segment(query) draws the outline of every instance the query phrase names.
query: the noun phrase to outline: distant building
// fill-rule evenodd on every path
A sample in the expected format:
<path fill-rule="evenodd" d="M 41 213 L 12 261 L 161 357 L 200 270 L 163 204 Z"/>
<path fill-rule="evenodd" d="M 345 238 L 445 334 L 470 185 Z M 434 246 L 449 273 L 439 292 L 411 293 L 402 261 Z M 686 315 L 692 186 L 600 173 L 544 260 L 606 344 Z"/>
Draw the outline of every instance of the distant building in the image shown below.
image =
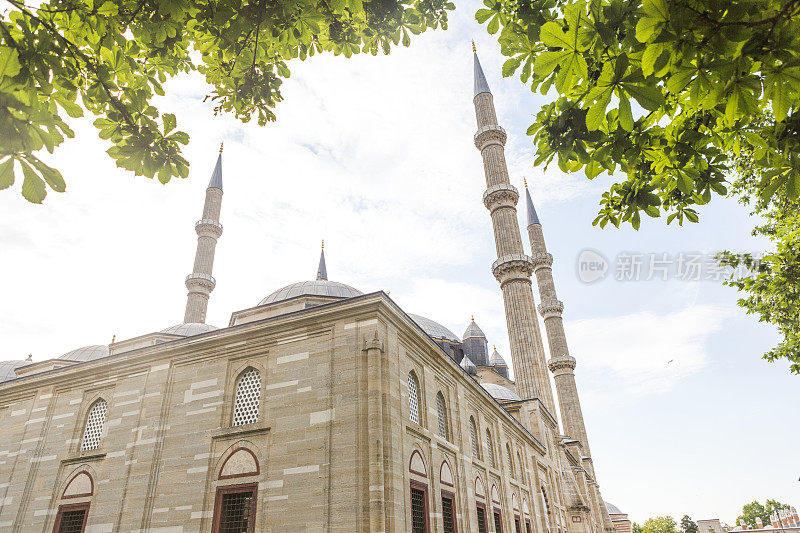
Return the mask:
<path fill-rule="evenodd" d="M 625 513 L 616 506 L 606 501 L 605 504 L 616 533 L 632 533 L 632 525 L 627 513 Z"/>

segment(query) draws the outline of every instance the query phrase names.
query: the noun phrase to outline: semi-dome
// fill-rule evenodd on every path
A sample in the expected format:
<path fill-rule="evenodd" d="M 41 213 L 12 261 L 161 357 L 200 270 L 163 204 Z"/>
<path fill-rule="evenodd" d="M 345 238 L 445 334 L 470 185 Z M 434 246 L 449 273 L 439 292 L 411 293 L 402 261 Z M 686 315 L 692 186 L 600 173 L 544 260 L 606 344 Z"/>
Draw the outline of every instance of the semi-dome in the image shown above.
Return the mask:
<path fill-rule="evenodd" d="M 17 377 L 15 371 L 16 368 L 30 363 L 30 361 L 20 360 L 12 360 L 10 361 L 4 361 L 0 362 L 0 383 L 14 379 Z"/>
<path fill-rule="evenodd" d="M 506 387 L 491 383 L 481 383 L 481 385 L 495 400 L 502 401 L 520 401 L 521 399 L 518 395 Z"/>
<path fill-rule="evenodd" d="M 288 285 L 274 292 L 259 302 L 259 306 L 278 302 L 305 295 L 318 296 L 324 296 L 344 299 L 362 295 L 362 292 L 350 286 L 343 283 L 320 279 L 322 280 L 307 281 L 299 282 Z"/>
<path fill-rule="evenodd" d="M 463 339 L 476 338 L 480 338 L 485 339 L 486 337 L 484 333 L 481 329 L 475 322 L 474 317 L 473 317 L 463 336 Z"/>
<path fill-rule="evenodd" d="M 109 355 L 109 349 L 107 345 L 89 345 L 68 352 L 58 357 L 58 359 L 82 362 L 83 361 L 88 361 L 104 357 Z"/>
<path fill-rule="evenodd" d="M 188 337 L 220 329 L 215 326 L 209 324 L 192 322 L 193 323 L 183 323 L 172 326 L 160 331 L 162 333 L 177 335 Z"/>
<path fill-rule="evenodd" d="M 426 334 L 435 339 L 441 339 L 456 343 L 460 343 L 462 341 L 453 332 L 444 326 L 434 321 L 422 316 L 413 314 L 408 314 L 423 330 Z"/>
<path fill-rule="evenodd" d="M 619 515 L 625 514 L 625 513 L 621 511 L 618 507 L 613 504 L 609 502 L 605 501 L 604 503 L 605 503 L 607 510 L 610 515 L 621 514 Z"/>

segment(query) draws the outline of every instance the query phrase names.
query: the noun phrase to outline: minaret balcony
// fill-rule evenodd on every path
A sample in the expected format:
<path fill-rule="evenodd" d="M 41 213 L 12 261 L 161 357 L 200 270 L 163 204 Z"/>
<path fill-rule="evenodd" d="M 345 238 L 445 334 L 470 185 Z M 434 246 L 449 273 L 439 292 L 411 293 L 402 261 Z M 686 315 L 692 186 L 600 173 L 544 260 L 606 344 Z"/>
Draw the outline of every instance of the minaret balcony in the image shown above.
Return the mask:
<path fill-rule="evenodd" d="M 544 319 L 555 317 L 561 317 L 564 308 L 564 304 L 559 300 L 548 300 L 542 302 L 538 307 L 539 312 Z"/>
<path fill-rule="evenodd" d="M 531 259 L 536 269 L 538 269 L 541 267 L 551 267 L 553 262 L 553 257 L 550 253 L 544 252 L 536 252 L 531 255 Z"/>
<path fill-rule="evenodd" d="M 219 238 L 223 232 L 223 227 L 218 221 L 211 219 L 202 219 L 195 223 L 195 230 L 198 235 L 202 237 L 204 236 L 208 237 Z"/>
<path fill-rule="evenodd" d="M 530 277 L 533 271 L 533 265 L 529 256 L 522 254 L 508 254 L 497 259 L 492 265 L 492 271 L 495 277 L 500 283 L 502 287 L 505 283 L 516 280 L 525 281 L 530 283 Z"/>
<path fill-rule="evenodd" d="M 548 362 L 548 366 L 551 371 L 552 372 L 557 375 L 567 373 L 572 373 L 576 366 L 576 360 L 574 357 L 564 354 L 551 358 Z"/>
<path fill-rule="evenodd" d="M 196 272 L 187 276 L 184 283 L 189 291 L 194 291 L 208 294 L 214 289 L 216 282 L 214 277 L 208 274 Z"/>
<path fill-rule="evenodd" d="M 481 127 L 478 130 L 474 135 L 474 142 L 476 147 L 481 151 L 486 147 L 493 144 L 504 146 L 507 138 L 507 135 L 505 131 L 501 126 L 494 124 Z"/>
<path fill-rule="evenodd" d="M 483 195 L 483 202 L 487 209 L 491 212 L 503 207 L 510 208 L 515 208 L 519 198 L 519 192 L 514 186 L 507 183 L 500 183 L 487 188 Z"/>

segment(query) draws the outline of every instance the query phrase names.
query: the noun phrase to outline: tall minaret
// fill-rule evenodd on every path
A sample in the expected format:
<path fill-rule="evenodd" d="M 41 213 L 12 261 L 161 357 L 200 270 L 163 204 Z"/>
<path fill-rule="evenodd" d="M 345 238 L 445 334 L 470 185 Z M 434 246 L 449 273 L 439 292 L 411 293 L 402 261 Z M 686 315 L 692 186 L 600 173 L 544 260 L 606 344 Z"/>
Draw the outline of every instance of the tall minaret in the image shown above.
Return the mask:
<path fill-rule="evenodd" d="M 324 240 L 322 241 L 321 252 L 316 280 L 320 280 L 328 280 L 325 260 L 324 253 Z"/>
<path fill-rule="evenodd" d="M 553 373 L 560 407 L 564 434 L 581 442 L 586 458 L 591 456 L 574 374 L 577 359 L 570 357 L 562 321 L 563 303 L 557 299 L 551 266 L 553 261 L 552 255 L 547 252 L 541 223 L 534 207 L 526 181 L 525 186 L 527 210 L 527 229 L 531 245 L 531 256 L 538 285 L 541 302 L 539 311 L 544 321 L 551 358 L 547 364 Z"/>
<path fill-rule="evenodd" d="M 533 265 L 529 257 L 524 254 L 516 208 L 519 195 L 517 189 L 510 184 L 504 153 L 506 133 L 498 124 L 491 94 L 473 44 L 474 60 L 474 102 L 478 129 L 474 137 L 474 141 L 483 158 L 487 188 L 483 195 L 483 202 L 491 214 L 498 257 L 492 266 L 493 274 L 500 283 L 504 301 L 517 393 L 523 399 L 538 398 L 551 413 L 555 414 L 553 397 L 546 366 L 546 361 L 533 298 L 531 277 Z"/>
<path fill-rule="evenodd" d="M 195 228 L 198 238 L 193 273 L 187 276 L 185 282 L 188 292 L 184 323 L 205 323 L 209 297 L 215 286 L 215 280 L 212 276 L 213 263 L 217 239 L 221 236 L 223 229 L 219 221 L 223 193 L 222 174 L 222 155 L 223 147 L 221 143 L 218 158 L 207 189 L 202 219 L 195 224 Z"/>

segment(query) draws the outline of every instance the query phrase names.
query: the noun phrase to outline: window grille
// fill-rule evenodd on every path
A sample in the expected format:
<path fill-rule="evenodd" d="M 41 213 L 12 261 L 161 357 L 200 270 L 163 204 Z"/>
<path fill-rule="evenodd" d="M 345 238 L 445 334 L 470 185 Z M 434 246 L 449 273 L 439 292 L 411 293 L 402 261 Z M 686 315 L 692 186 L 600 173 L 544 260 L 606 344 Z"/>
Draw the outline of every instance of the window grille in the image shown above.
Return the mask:
<path fill-rule="evenodd" d="M 470 417 L 470 436 L 471 440 L 472 454 L 473 458 L 479 458 L 479 453 L 477 439 L 477 435 L 476 426 L 474 418 Z"/>
<path fill-rule="evenodd" d="M 487 533 L 486 522 L 485 510 L 481 507 L 477 507 L 478 527 L 479 533 Z"/>
<path fill-rule="evenodd" d="M 84 508 L 61 512 L 58 522 L 59 524 L 58 529 L 58 533 L 83 533 L 87 510 Z"/>
<path fill-rule="evenodd" d="M 230 492 L 222 495 L 221 504 L 219 510 L 219 526 L 217 530 L 220 533 L 246 533 L 253 531 L 255 519 L 254 506 L 254 490 L 247 490 L 239 492 Z"/>
<path fill-rule="evenodd" d="M 412 488 L 411 491 L 412 527 L 412 533 L 427 533 L 427 519 L 425 509 L 425 493 L 423 490 Z"/>
<path fill-rule="evenodd" d="M 499 512 L 495 512 L 494 514 L 494 518 L 495 532 L 498 533 L 502 533 L 502 525 L 501 516 Z"/>
<path fill-rule="evenodd" d="M 495 467 L 495 461 L 493 453 L 491 433 L 487 428 L 486 433 L 486 450 L 489 464 L 491 467 Z"/>
<path fill-rule="evenodd" d="M 261 389 L 261 376 L 259 371 L 253 368 L 244 371 L 239 379 L 236 389 L 234 407 L 233 426 L 240 426 L 257 422 L 259 418 L 260 399 Z"/>
<path fill-rule="evenodd" d="M 520 522 L 518 518 L 515 518 L 515 527 L 516 533 L 522 533 L 521 531 Z"/>
<path fill-rule="evenodd" d="M 409 407 L 410 418 L 413 423 L 420 423 L 418 388 L 417 381 L 412 371 L 408 376 Z"/>
<path fill-rule="evenodd" d="M 449 437 L 448 422 L 446 414 L 446 409 L 444 399 L 441 392 L 437 394 L 438 427 L 439 431 L 439 435 L 447 441 Z"/>
<path fill-rule="evenodd" d="M 81 451 L 98 449 L 102 435 L 107 412 L 107 402 L 103 399 L 98 399 L 92 406 L 89 411 L 81 445 Z"/>
<path fill-rule="evenodd" d="M 453 500 L 449 497 L 443 495 L 442 498 L 443 522 L 444 529 L 444 533 L 455 533 L 454 521 L 453 504 Z"/>
<path fill-rule="evenodd" d="M 525 524 L 526 528 L 526 533 L 531 533 L 531 527 L 530 522 L 526 520 Z"/>

